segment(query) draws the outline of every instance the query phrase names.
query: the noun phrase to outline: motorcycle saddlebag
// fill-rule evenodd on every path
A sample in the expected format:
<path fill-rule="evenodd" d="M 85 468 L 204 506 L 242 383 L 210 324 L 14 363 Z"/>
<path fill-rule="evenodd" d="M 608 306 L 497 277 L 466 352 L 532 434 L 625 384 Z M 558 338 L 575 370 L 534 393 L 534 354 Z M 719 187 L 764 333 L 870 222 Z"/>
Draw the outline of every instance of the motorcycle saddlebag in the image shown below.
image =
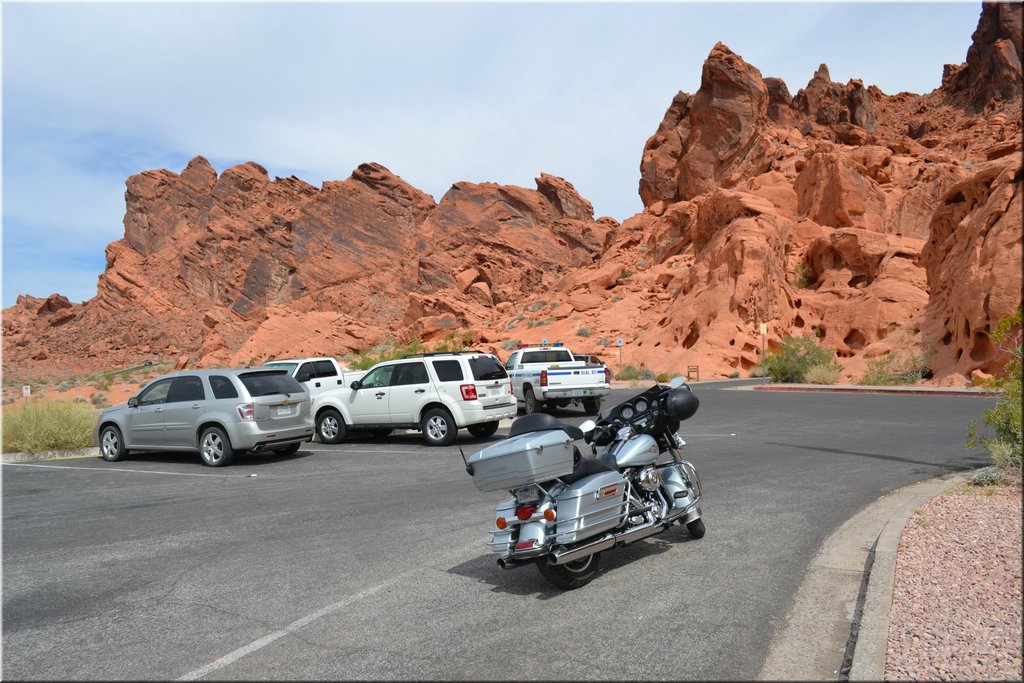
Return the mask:
<path fill-rule="evenodd" d="M 620 524 L 625 514 L 626 507 L 627 481 L 617 472 L 610 471 L 592 475 L 578 481 L 556 493 L 557 521 L 555 540 L 556 544 L 566 544 L 585 539 L 612 529 Z"/>
<path fill-rule="evenodd" d="M 572 473 L 574 464 L 572 439 L 562 430 L 549 430 L 538 432 L 530 432 L 507 438 L 471 455 L 467 462 L 473 469 L 472 478 L 477 488 L 482 491 L 510 490 L 520 486 L 544 481 Z"/>

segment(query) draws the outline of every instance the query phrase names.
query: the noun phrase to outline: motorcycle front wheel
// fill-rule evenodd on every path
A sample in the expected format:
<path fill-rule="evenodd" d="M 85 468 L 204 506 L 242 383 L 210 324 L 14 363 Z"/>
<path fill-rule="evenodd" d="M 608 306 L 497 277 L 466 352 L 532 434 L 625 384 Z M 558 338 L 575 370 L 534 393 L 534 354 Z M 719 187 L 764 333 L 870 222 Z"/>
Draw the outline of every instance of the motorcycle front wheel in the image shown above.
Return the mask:
<path fill-rule="evenodd" d="M 596 576 L 600 563 L 600 551 L 579 560 L 559 565 L 552 564 L 547 557 L 539 558 L 537 562 L 537 566 L 542 576 L 557 587 L 562 589 L 569 590 L 581 587 L 587 584 Z"/>

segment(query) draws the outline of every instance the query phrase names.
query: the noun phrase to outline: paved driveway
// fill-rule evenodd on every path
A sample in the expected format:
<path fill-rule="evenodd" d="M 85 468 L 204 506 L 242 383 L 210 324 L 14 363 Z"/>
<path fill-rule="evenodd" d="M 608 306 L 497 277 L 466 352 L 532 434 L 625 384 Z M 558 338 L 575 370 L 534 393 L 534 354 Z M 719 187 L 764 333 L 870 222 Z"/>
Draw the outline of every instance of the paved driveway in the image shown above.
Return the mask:
<path fill-rule="evenodd" d="M 736 389 L 750 382 L 695 384 L 702 408 L 681 430 L 704 483 L 707 537 L 695 542 L 680 528 L 605 554 L 602 573 L 584 589 L 559 593 L 530 566 L 502 573 L 484 544 L 498 495 L 477 492 L 465 471 L 457 448 L 427 448 L 414 433 L 354 440 L 337 446 L 312 444 L 293 457 L 245 456 L 225 470 L 202 467 L 196 455 L 138 454 L 119 464 L 89 458 L 3 466 L 3 677 L 10 679 L 718 679 L 741 680 L 755 678 L 771 638 L 820 543 L 837 527 L 882 494 L 912 482 L 987 463 L 987 451 L 964 449 L 966 424 L 993 403 L 993 398 L 755 392 Z M 584 416 L 568 409 L 559 415 L 577 424 Z M 482 443 L 467 439 L 467 456 Z"/>

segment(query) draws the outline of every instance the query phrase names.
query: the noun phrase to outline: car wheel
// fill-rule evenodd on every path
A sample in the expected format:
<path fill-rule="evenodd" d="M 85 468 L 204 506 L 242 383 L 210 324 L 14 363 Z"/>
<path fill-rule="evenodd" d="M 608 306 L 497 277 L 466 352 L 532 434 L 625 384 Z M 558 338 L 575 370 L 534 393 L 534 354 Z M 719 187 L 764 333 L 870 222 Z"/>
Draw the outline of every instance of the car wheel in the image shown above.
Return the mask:
<path fill-rule="evenodd" d="M 454 442 L 458 428 L 450 413 L 445 409 L 436 408 L 427 412 L 423 417 L 421 423 L 421 430 L 428 445 L 435 446 L 447 446 Z"/>
<path fill-rule="evenodd" d="M 697 539 L 704 537 L 706 530 L 703 520 L 699 518 L 686 524 L 687 531 L 688 531 L 692 538 Z"/>
<path fill-rule="evenodd" d="M 200 454 L 204 464 L 213 467 L 227 466 L 233 461 L 235 453 L 227 435 L 220 427 L 207 427 L 200 435 Z"/>
<path fill-rule="evenodd" d="M 559 588 L 569 590 L 581 587 L 587 584 L 596 576 L 600 563 L 601 552 L 599 552 L 578 560 L 560 565 L 551 564 L 548 557 L 542 557 L 537 560 L 537 566 L 541 574 L 550 582 Z"/>
<path fill-rule="evenodd" d="M 540 409 L 536 398 L 532 388 L 526 388 L 524 391 L 524 409 L 526 414 L 530 414 L 538 412 Z"/>
<path fill-rule="evenodd" d="M 347 433 L 346 425 L 340 413 L 333 409 L 326 409 L 317 418 L 317 435 L 321 442 L 329 444 L 336 444 L 341 442 L 345 437 Z"/>
<path fill-rule="evenodd" d="M 591 416 L 596 416 L 600 414 L 601 400 L 597 398 L 583 399 L 583 406 L 585 414 Z"/>
<path fill-rule="evenodd" d="M 123 460 L 127 453 L 122 436 L 118 428 L 111 425 L 104 427 L 100 434 L 100 451 L 102 459 L 111 462 Z"/>
<path fill-rule="evenodd" d="M 280 448 L 274 449 L 273 452 L 278 455 L 283 456 L 289 456 L 293 455 L 298 452 L 302 444 L 300 443 L 295 443 L 288 446 Z"/>
<path fill-rule="evenodd" d="M 481 423 L 468 426 L 467 429 L 472 436 L 479 438 L 484 438 L 492 436 L 497 430 L 499 425 L 499 421 L 493 421 L 491 422 Z"/>

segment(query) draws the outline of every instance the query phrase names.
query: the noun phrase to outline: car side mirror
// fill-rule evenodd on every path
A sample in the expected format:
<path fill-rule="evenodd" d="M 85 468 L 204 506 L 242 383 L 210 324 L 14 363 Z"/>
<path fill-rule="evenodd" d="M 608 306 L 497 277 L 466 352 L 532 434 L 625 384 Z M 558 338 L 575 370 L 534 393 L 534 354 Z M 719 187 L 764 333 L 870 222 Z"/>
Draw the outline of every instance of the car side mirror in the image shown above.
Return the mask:
<path fill-rule="evenodd" d="M 127 404 L 130 407 L 137 407 L 139 403 L 138 397 L 137 396 L 133 396 L 128 399 Z"/>
<path fill-rule="evenodd" d="M 362 385 L 360 380 L 355 380 L 351 383 L 350 387 L 351 389 L 356 390 L 360 389 Z"/>

